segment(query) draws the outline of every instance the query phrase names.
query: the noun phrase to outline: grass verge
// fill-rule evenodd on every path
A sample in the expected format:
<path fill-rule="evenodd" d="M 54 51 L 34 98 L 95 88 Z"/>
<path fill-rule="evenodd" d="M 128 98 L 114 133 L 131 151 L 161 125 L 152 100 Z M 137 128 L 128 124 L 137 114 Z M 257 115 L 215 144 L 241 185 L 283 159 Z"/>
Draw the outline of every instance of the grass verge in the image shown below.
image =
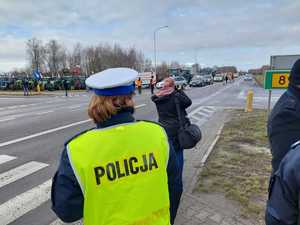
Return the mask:
<path fill-rule="evenodd" d="M 251 113 L 246 113 L 241 110 L 232 110 L 232 119 L 226 123 L 219 140 L 216 145 L 200 175 L 198 185 L 196 191 L 208 193 L 224 193 L 225 197 L 238 203 L 241 207 L 241 216 L 248 218 L 256 218 L 259 220 L 263 219 L 265 203 L 267 196 L 268 181 L 271 170 L 271 156 L 268 147 L 268 141 L 266 135 L 266 111 L 262 110 L 256 110 Z"/>

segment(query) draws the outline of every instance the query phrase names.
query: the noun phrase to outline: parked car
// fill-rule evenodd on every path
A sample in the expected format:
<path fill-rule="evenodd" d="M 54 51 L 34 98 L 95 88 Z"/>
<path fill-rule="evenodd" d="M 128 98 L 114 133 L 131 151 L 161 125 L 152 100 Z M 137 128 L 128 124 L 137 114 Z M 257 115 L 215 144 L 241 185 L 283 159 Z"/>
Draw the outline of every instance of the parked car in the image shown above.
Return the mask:
<path fill-rule="evenodd" d="M 222 82 L 224 79 L 223 75 L 219 74 L 216 74 L 213 80 L 216 82 Z"/>
<path fill-rule="evenodd" d="M 208 74 L 203 76 L 204 82 L 206 85 L 210 85 L 213 84 L 213 80 L 214 82 L 212 75 Z"/>
<path fill-rule="evenodd" d="M 190 86 L 195 87 L 201 87 L 205 86 L 205 81 L 203 76 L 202 76 L 197 75 L 193 77 L 190 82 Z"/>
<path fill-rule="evenodd" d="M 253 80 L 252 75 L 248 74 L 247 73 L 244 77 L 244 81 L 252 81 Z"/>
<path fill-rule="evenodd" d="M 179 88 L 185 88 L 187 86 L 187 82 L 182 76 L 178 76 L 174 78 L 175 84 L 176 87 Z"/>
<path fill-rule="evenodd" d="M 159 89 L 163 87 L 164 82 L 163 81 L 159 81 L 161 82 L 156 83 L 156 88 Z"/>

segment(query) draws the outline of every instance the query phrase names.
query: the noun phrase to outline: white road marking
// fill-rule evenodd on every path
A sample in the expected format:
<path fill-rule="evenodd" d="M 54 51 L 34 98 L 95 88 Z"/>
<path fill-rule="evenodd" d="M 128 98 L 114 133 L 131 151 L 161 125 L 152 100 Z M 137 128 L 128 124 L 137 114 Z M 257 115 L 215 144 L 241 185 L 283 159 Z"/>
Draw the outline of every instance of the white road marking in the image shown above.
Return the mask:
<path fill-rule="evenodd" d="M 28 136 L 23 137 L 9 141 L 1 143 L 0 142 L 0 147 L 2 147 L 6 146 L 20 142 L 27 140 L 44 135 L 58 131 L 71 127 L 86 123 L 91 121 L 91 119 L 87 119 L 89 120 L 85 120 L 73 123 L 59 127 L 43 131 L 43 132 L 36 133 Z"/>
<path fill-rule="evenodd" d="M 8 109 L 15 109 L 19 107 L 18 105 L 14 105 L 16 106 L 10 106 L 6 108 Z"/>
<path fill-rule="evenodd" d="M 15 117 L 8 117 L 4 119 L 1 119 L 0 122 L 2 122 L 14 120 L 17 118 Z"/>
<path fill-rule="evenodd" d="M 195 113 L 194 116 L 197 115 L 195 116 L 199 116 L 199 115 L 203 117 L 207 117 L 206 118 L 210 116 L 209 114 L 199 111 L 200 112 Z"/>
<path fill-rule="evenodd" d="M 73 106 L 69 106 L 68 109 L 73 109 L 80 108 L 82 106 L 80 105 L 75 105 Z"/>
<path fill-rule="evenodd" d="M 36 208 L 45 202 L 50 199 L 51 184 L 52 182 L 53 181 L 49 180 L 44 183 L 40 185 L 9 200 L 1 205 L 0 206 L 0 224 L 2 225 L 6 225 L 12 222 L 18 218 L 22 216 L 28 212 Z"/>
<path fill-rule="evenodd" d="M 83 110 L 83 108 L 79 108 L 75 109 L 69 111 L 72 112 Z"/>
<path fill-rule="evenodd" d="M 214 112 L 215 110 L 207 108 L 208 107 L 204 107 L 204 109 L 203 107 L 201 111 L 205 112 L 210 114 Z"/>
<path fill-rule="evenodd" d="M 35 114 L 36 115 L 42 115 L 54 112 L 53 110 L 49 110 L 49 111 L 40 112 Z"/>
<path fill-rule="evenodd" d="M 1 174 L 0 175 L 0 188 L 4 186 L 14 182 L 20 179 L 36 172 L 48 166 L 48 164 L 32 161 L 25 164 L 10 170 Z"/>
<path fill-rule="evenodd" d="M 1 143 L 0 142 L 0 147 L 2 147 L 17 143 L 27 140 L 44 135 L 55 132 L 61 130 L 71 127 L 86 123 L 92 121 L 91 119 L 87 119 L 89 120 L 85 120 L 73 123 L 63 126 L 55 128 L 41 132 L 27 136 L 16 139 L 9 141 Z M 137 109 L 146 106 L 146 104 L 141 104 L 134 107 Z"/>
<path fill-rule="evenodd" d="M 18 108 L 25 108 L 26 107 L 38 105 L 37 103 L 31 103 L 33 104 L 21 105 L 8 106 L 0 108 L 0 110 L 4 110 Z M 41 102 L 40 104 L 42 104 Z"/>
<path fill-rule="evenodd" d="M 82 220 L 71 223 L 65 223 L 58 219 L 56 220 L 49 225 L 83 225 L 83 222 L 81 221 Z"/>
<path fill-rule="evenodd" d="M 209 110 L 215 111 L 216 109 L 216 107 L 214 106 L 205 106 L 206 109 L 211 109 Z"/>
<path fill-rule="evenodd" d="M 146 106 L 146 104 L 142 104 L 135 106 L 135 109 L 141 108 Z"/>
<path fill-rule="evenodd" d="M 13 160 L 17 158 L 16 157 L 7 155 L 0 155 L 0 164 L 4 164 L 5 163 Z"/>
<path fill-rule="evenodd" d="M 190 111 L 189 116 L 191 116 L 195 114 L 201 110 L 202 110 L 203 106 L 200 106 L 198 107 L 191 112 Z"/>

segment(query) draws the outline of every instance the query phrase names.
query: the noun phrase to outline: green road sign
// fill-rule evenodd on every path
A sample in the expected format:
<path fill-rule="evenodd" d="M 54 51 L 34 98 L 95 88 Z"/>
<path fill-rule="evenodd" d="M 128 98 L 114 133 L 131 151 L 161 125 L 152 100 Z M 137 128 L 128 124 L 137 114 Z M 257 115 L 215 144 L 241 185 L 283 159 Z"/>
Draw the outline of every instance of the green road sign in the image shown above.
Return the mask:
<path fill-rule="evenodd" d="M 290 70 L 268 70 L 270 71 L 266 71 L 265 75 L 264 84 L 264 88 L 269 90 L 276 89 L 287 89 L 289 82 L 289 78 Z"/>

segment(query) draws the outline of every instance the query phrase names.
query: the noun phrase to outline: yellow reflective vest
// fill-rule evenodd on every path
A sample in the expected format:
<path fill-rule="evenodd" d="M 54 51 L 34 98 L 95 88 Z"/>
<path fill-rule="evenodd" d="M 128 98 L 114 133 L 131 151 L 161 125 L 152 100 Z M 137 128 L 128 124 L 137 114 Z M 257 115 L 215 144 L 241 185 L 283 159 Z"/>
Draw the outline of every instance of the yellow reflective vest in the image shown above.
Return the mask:
<path fill-rule="evenodd" d="M 169 154 L 169 147 L 167 137 L 164 130 L 158 125 L 150 122 L 140 121 L 141 122 L 128 123 L 102 129 L 97 129 L 89 131 L 72 140 L 67 146 L 69 159 L 84 196 L 84 208 L 83 217 L 85 225 L 170 225 L 168 184 L 167 173 L 167 166 Z"/>

